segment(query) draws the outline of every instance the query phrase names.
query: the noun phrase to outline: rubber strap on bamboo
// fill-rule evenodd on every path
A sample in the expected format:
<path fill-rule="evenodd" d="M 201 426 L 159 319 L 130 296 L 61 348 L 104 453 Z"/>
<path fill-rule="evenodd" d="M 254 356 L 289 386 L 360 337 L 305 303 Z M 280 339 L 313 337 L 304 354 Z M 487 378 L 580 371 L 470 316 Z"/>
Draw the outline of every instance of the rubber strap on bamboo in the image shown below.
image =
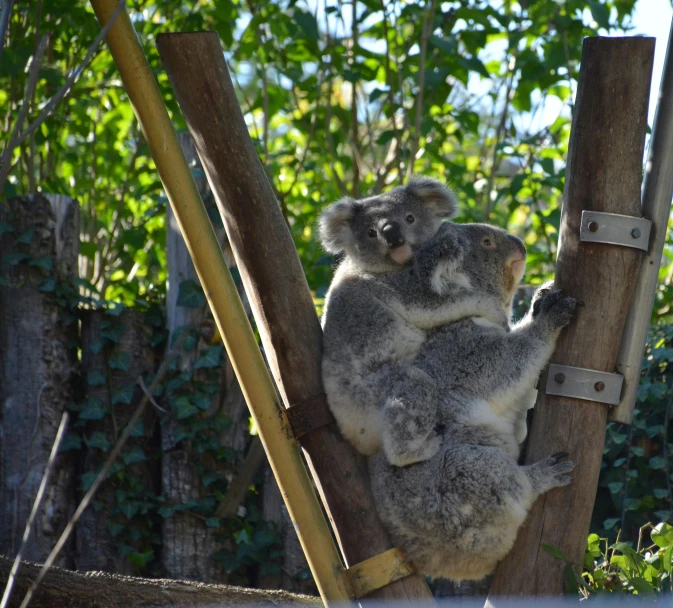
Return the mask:
<path fill-rule="evenodd" d="M 359 599 L 393 582 L 415 573 L 415 568 L 404 556 L 399 549 L 393 548 L 344 570 L 344 575 L 355 599 Z"/>
<path fill-rule="evenodd" d="M 336 422 L 327 404 L 326 395 L 323 393 L 315 396 L 292 405 L 285 410 L 288 422 L 292 431 L 293 437 L 297 440 L 311 432 L 321 427 Z"/>

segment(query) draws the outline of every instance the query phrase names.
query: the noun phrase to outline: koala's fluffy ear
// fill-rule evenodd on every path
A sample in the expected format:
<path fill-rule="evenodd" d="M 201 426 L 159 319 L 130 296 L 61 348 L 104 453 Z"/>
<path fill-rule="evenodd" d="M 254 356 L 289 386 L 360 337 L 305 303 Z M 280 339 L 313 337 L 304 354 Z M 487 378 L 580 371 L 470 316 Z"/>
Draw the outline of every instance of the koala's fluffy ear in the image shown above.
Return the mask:
<path fill-rule="evenodd" d="M 427 177 L 415 175 L 411 177 L 406 189 L 409 193 L 421 199 L 422 202 L 433 210 L 438 217 L 450 219 L 457 215 L 458 207 L 458 201 L 456 196 L 453 191 L 439 181 Z"/>
<path fill-rule="evenodd" d="M 355 200 L 345 197 L 326 208 L 319 218 L 319 230 L 320 240 L 325 250 L 330 253 L 336 254 L 341 252 L 349 246 L 353 240 L 353 235 L 350 223 L 358 211 L 361 205 Z"/>

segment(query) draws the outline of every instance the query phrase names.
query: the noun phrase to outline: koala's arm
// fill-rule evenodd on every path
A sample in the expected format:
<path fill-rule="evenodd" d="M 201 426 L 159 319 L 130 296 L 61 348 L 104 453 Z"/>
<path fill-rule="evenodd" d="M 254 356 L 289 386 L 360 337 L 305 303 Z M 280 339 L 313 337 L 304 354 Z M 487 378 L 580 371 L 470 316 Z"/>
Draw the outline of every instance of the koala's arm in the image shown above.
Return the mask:
<path fill-rule="evenodd" d="M 530 306 L 527 312 L 521 320 L 516 324 L 515 328 L 521 328 L 530 324 L 539 314 L 542 302 L 545 296 L 546 296 L 553 291 L 554 280 L 551 280 L 541 285 L 535 292 L 532 297 Z"/>
<path fill-rule="evenodd" d="M 578 304 L 573 298 L 563 297 L 558 291 L 545 296 L 538 314 L 529 324 L 515 328 L 511 332 L 498 335 L 493 332 L 485 339 L 476 339 L 460 352 L 465 356 L 456 357 L 456 365 L 466 373 L 470 372 L 478 381 L 470 389 L 477 396 L 493 402 L 509 403 L 515 407 L 526 407 L 521 397 L 534 386 L 536 380 L 552 354 L 561 329 L 570 323 L 575 315 Z"/>

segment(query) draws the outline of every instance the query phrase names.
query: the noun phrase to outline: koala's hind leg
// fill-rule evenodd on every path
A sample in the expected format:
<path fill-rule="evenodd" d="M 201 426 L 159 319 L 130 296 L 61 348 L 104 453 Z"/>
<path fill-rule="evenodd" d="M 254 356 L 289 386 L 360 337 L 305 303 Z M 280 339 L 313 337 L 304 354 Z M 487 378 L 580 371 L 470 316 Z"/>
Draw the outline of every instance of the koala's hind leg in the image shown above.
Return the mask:
<path fill-rule="evenodd" d="M 437 397 L 435 384 L 427 374 L 418 368 L 411 366 L 406 368 L 397 367 L 397 374 L 389 376 L 390 384 L 384 404 L 383 450 L 389 463 L 396 466 L 404 466 L 427 460 L 436 454 L 441 444 L 441 438 L 437 428 Z"/>

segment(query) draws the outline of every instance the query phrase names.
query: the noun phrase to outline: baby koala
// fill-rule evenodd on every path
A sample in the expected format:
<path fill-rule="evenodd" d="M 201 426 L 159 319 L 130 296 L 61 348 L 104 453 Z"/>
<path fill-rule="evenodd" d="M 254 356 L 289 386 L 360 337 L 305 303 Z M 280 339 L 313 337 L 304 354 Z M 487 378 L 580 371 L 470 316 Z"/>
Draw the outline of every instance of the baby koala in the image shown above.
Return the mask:
<path fill-rule="evenodd" d="M 377 509 L 394 542 L 423 574 L 455 580 L 478 580 L 489 574 L 512 547 L 519 529 L 535 499 L 548 490 L 569 484 L 573 463 L 563 460 L 568 454 L 557 453 L 527 467 L 516 464 L 519 448 L 515 432 L 517 421 L 528 404 L 524 398 L 551 355 L 560 332 L 575 316 L 578 302 L 557 292 L 546 293 L 546 286 L 540 292 L 528 316 L 509 332 L 506 324 L 485 323 L 479 319 L 465 319 L 432 331 L 413 365 L 435 383 L 436 404 L 433 409 L 441 445 L 433 458 L 405 467 L 392 466 L 381 452 L 369 459 L 370 480 Z M 413 393 L 404 394 L 399 386 L 392 382 L 389 395 L 401 412 L 421 406 Z M 501 264 L 502 279 L 499 283 L 502 292 L 513 294 L 517 281 L 513 282 L 507 264 Z"/>
<path fill-rule="evenodd" d="M 498 229 L 482 225 L 481 232 L 440 221 L 455 215 L 455 196 L 437 181 L 417 177 L 407 186 L 362 201 L 342 200 L 328 208 L 321 217 L 320 230 L 323 246 L 332 253 L 343 252 L 344 257 L 327 294 L 322 321 L 324 332 L 323 380 L 329 404 L 343 435 L 359 452 L 369 455 L 383 448 L 391 464 L 401 466 L 430 458 L 439 447 L 440 441 L 434 429 L 436 420 L 432 412 L 436 389 L 430 377 L 411 364 L 426 338 L 428 330 L 469 316 L 500 324 L 507 324 L 511 298 L 504 304 L 487 291 L 494 258 L 507 264 L 514 285 L 520 280 L 524 268 L 525 249 L 519 240 Z M 384 396 L 392 381 L 427 405 L 416 412 L 414 407 L 406 412 L 408 420 L 400 420 L 400 408 L 395 407 L 394 416 L 386 415 Z M 407 439 L 409 428 L 413 428 L 413 438 Z M 475 292 L 474 285 L 485 286 Z"/>

